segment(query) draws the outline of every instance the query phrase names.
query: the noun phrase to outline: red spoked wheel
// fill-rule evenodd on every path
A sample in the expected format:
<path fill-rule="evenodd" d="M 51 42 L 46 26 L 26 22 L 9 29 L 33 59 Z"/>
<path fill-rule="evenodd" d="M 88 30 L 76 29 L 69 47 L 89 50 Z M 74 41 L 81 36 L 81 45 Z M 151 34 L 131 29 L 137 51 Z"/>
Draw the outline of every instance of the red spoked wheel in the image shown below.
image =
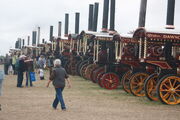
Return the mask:
<path fill-rule="evenodd" d="M 158 75 L 159 74 L 155 73 L 151 75 L 145 80 L 144 86 L 145 94 L 148 99 L 152 101 L 158 101 L 157 88 L 157 81 Z"/>
<path fill-rule="evenodd" d="M 138 72 L 134 74 L 130 77 L 129 89 L 130 88 L 131 93 L 135 96 L 145 96 L 144 87 L 144 83 L 145 79 L 147 79 L 149 75 L 150 74 L 148 74 L 144 72 Z"/>
<path fill-rule="evenodd" d="M 158 96 L 160 100 L 162 103 L 171 105 L 180 104 L 180 77 L 175 75 L 168 75 L 159 80 L 157 87 L 158 86 L 157 90 L 158 94 Z"/>
<path fill-rule="evenodd" d="M 104 66 L 102 67 L 97 68 L 99 69 L 94 70 L 93 75 L 93 79 L 91 80 L 95 83 L 99 82 L 98 81 L 97 78 L 99 73 L 104 72 L 105 72 L 105 67 Z"/>
<path fill-rule="evenodd" d="M 104 88 L 102 81 L 101 77 L 102 79 L 102 77 L 105 73 L 106 72 L 103 72 L 99 73 L 97 77 L 98 85 L 103 88 Z"/>
<path fill-rule="evenodd" d="M 132 70 L 127 71 L 122 77 L 121 82 L 121 83 L 125 92 L 130 93 L 130 90 L 129 85 L 130 79 L 132 72 Z"/>
<path fill-rule="evenodd" d="M 103 80 L 101 80 L 104 87 L 106 89 L 112 90 L 117 88 L 119 85 L 119 76 L 117 74 L 110 72 L 108 73 L 103 74 L 102 78 L 101 79 Z"/>

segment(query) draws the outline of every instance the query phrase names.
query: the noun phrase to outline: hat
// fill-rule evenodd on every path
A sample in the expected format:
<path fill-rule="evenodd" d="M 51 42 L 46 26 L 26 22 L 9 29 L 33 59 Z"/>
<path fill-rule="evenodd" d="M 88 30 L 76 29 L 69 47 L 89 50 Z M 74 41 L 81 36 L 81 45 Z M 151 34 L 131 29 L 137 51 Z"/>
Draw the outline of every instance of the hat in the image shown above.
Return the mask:
<path fill-rule="evenodd" d="M 19 59 L 20 58 L 21 59 L 27 57 L 24 55 L 20 55 Z"/>

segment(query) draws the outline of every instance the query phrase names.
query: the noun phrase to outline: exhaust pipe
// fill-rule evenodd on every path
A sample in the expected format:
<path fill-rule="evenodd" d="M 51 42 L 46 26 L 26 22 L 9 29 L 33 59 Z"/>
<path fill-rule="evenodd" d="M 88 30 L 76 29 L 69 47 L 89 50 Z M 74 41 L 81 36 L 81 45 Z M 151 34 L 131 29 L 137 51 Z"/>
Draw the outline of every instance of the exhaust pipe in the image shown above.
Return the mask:
<path fill-rule="evenodd" d="M 93 29 L 93 14 L 94 10 L 92 9 L 94 9 L 94 5 L 90 4 L 89 7 L 89 13 L 88 26 L 88 31 L 92 31 Z"/>
<path fill-rule="evenodd" d="M 110 13 L 110 29 L 109 30 L 111 31 L 115 31 L 115 27 L 114 29 L 115 25 L 115 0 L 111 0 L 111 4 Z"/>
<path fill-rule="evenodd" d="M 80 13 L 75 13 L 75 34 L 79 34 L 79 23 Z"/>
<path fill-rule="evenodd" d="M 36 46 L 36 41 L 37 33 L 38 32 L 34 31 L 32 33 L 32 46 Z"/>
<path fill-rule="evenodd" d="M 24 38 L 22 41 L 23 43 L 23 48 L 25 44 L 25 42 Z"/>
<path fill-rule="evenodd" d="M 19 48 L 18 45 L 18 41 L 15 42 L 15 47 L 16 49 Z"/>
<path fill-rule="evenodd" d="M 104 4 L 103 13 L 103 19 L 102 23 L 103 21 L 102 26 L 102 32 L 107 32 L 108 30 L 108 21 L 109 7 L 109 0 L 104 0 Z"/>
<path fill-rule="evenodd" d="M 61 28 L 62 24 L 60 20 L 58 23 L 58 37 L 61 37 Z"/>
<path fill-rule="evenodd" d="M 50 37 L 49 39 L 52 43 L 53 39 L 53 26 L 50 26 Z"/>
<path fill-rule="evenodd" d="M 45 43 L 45 39 L 43 37 L 42 41 L 43 45 Z"/>
<path fill-rule="evenodd" d="M 28 42 L 27 44 L 29 47 L 30 43 L 30 36 L 28 36 Z"/>
<path fill-rule="evenodd" d="M 38 32 L 37 45 L 41 44 L 40 43 L 40 27 L 38 27 Z"/>
<path fill-rule="evenodd" d="M 65 32 L 64 36 L 67 37 L 68 37 L 68 33 L 69 23 L 69 14 L 65 14 Z"/>
<path fill-rule="evenodd" d="M 147 0 L 141 0 L 140 10 L 139 15 L 139 23 L 138 27 L 145 27 L 146 11 L 147 5 Z"/>
<path fill-rule="evenodd" d="M 93 26 L 92 24 L 93 31 L 97 32 L 95 31 L 97 31 L 97 27 L 98 17 L 99 3 L 95 3 L 94 8 L 93 22 Z"/>
<path fill-rule="evenodd" d="M 167 13 L 166 25 L 166 29 L 174 29 L 175 28 L 174 25 L 174 19 L 175 5 L 175 0 L 168 0 Z"/>

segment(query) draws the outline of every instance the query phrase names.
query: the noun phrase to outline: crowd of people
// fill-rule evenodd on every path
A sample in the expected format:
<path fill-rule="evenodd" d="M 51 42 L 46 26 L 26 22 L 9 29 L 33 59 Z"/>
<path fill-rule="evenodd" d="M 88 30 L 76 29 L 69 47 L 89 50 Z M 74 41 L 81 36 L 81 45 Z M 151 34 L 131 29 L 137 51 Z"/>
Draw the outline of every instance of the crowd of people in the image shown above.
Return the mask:
<path fill-rule="evenodd" d="M 47 87 L 49 86 L 50 82 L 52 82 L 55 89 L 56 95 L 53 103 L 52 106 L 55 110 L 57 107 L 58 103 L 61 103 L 61 108 L 62 110 L 66 110 L 66 107 L 64 102 L 62 93 L 65 86 L 65 80 L 67 80 L 68 86 L 70 89 L 71 85 L 71 84 L 68 78 L 69 77 L 65 69 L 62 67 L 60 59 L 54 59 L 56 58 L 52 55 L 48 56 L 50 57 L 46 57 L 43 55 L 38 56 L 40 57 L 34 58 L 29 55 L 21 55 L 11 54 L 10 56 L 8 55 L 7 54 L 4 60 L 4 71 L 5 75 L 13 74 L 11 75 L 17 75 L 17 86 L 15 87 L 21 88 L 25 87 L 21 84 L 23 84 L 24 74 L 26 77 L 26 87 L 30 86 L 31 87 L 33 86 L 33 82 L 32 82 L 35 76 L 35 74 L 39 74 L 40 80 L 42 80 L 46 79 L 44 75 L 44 69 L 47 68 L 49 69 L 50 74 L 49 80 L 46 86 Z M 0 89 L 2 85 L 2 82 L 0 82 Z M 0 92 L 1 94 L 1 90 Z"/>
<path fill-rule="evenodd" d="M 28 55 L 20 55 L 12 54 L 10 55 L 6 54 L 6 56 L 4 60 L 4 71 L 5 75 L 17 75 L 17 87 L 23 87 L 22 85 L 24 74 L 26 75 L 26 86 L 31 85 L 29 86 L 34 86 L 32 85 L 31 76 L 32 72 L 35 72 L 39 74 L 40 80 L 44 80 L 44 69 L 47 68 L 51 69 L 53 66 L 53 60 L 54 60 L 53 56 L 51 56 L 47 58 L 43 55 L 38 56 L 37 58 L 33 58 L 32 56 Z"/>

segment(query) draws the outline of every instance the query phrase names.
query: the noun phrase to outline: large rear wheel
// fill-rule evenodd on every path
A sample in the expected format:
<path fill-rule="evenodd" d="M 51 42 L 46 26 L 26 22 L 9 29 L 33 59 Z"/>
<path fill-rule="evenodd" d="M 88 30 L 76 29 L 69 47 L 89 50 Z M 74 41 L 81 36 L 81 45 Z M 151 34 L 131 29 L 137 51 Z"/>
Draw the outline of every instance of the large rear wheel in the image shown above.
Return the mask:
<path fill-rule="evenodd" d="M 161 102 L 165 104 L 175 105 L 176 104 L 180 104 L 180 77 L 175 75 L 168 75 L 166 76 L 159 80 L 161 81 L 158 82 L 158 86 L 157 93 L 158 91 L 158 96 Z"/>

